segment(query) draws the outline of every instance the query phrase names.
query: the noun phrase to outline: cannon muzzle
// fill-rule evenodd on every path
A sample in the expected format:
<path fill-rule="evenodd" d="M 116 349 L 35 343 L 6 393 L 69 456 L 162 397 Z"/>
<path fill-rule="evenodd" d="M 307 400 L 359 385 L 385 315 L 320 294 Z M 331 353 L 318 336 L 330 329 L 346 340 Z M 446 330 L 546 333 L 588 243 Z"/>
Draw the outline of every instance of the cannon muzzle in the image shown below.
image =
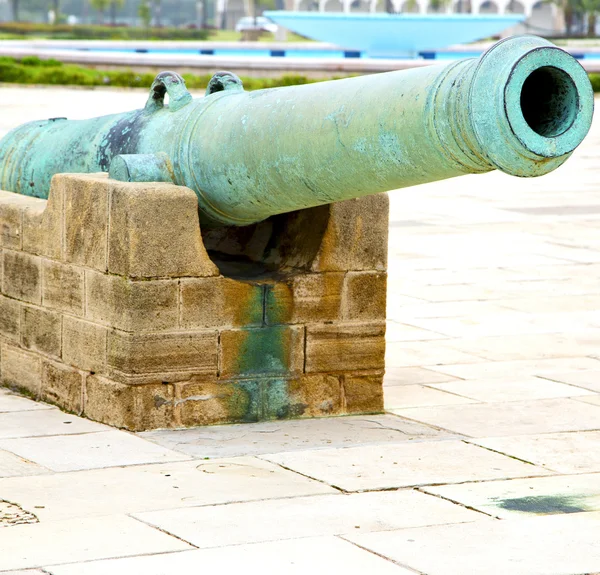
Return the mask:
<path fill-rule="evenodd" d="M 587 74 L 573 57 L 546 41 L 530 35 L 501 40 L 478 59 L 307 85 L 244 92 L 240 79 L 228 72 L 217 73 L 209 83 L 206 98 L 192 99 L 179 75 L 166 71 L 156 77 L 145 109 L 83 121 L 50 120 L 29 123 L 8 134 L 0 143 L 0 189 L 46 198 L 55 173 L 109 171 L 114 178 L 131 181 L 170 181 L 192 188 L 198 197 L 202 221 L 211 225 L 249 225 L 273 215 L 466 174 L 497 170 L 523 177 L 543 175 L 561 165 L 586 136 L 593 116 L 593 93 Z M 169 105 L 163 103 L 168 93 Z"/>

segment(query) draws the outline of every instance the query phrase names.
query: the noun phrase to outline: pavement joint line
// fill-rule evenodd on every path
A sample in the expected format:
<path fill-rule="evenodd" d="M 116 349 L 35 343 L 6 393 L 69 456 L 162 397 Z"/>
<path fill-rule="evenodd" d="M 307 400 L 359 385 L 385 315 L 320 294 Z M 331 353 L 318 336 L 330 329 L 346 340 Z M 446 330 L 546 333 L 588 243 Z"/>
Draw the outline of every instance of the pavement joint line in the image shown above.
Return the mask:
<path fill-rule="evenodd" d="M 559 473 L 553 470 L 526 460 L 494 449 L 489 447 L 472 442 L 467 439 L 461 441 L 466 444 L 485 449 L 487 451 L 504 456 L 509 458 L 532 466 L 539 469 L 545 469 L 552 472 Z M 477 437 L 473 439 L 478 439 Z"/>
<path fill-rule="evenodd" d="M 160 555 L 168 555 L 182 553 L 189 553 L 197 551 L 197 547 L 192 549 L 190 549 L 142 553 L 138 553 L 131 555 L 121 555 L 106 557 L 101 557 L 90 559 L 82 559 L 75 561 L 52 563 L 43 565 L 30 566 L 22 568 L 25 574 L 30 570 L 41 570 L 44 574 L 53 575 L 52 571 L 47 571 L 53 567 L 71 565 L 88 564 L 103 561 L 138 558 L 143 557 L 150 557 Z M 15 570 L 2 570 L 0 574 L 5 573 L 13 573 Z"/>
<path fill-rule="evenodd" d="M 425 572 L 419 571 L 407 565 L 400 562 L 394 560 L 388 557 L 369 548 L 359 544 L 347 538 L 343 535 L 334 535 L 334 537 L 338 538 L 364 551 L 376 556 L 400 567 L 417 575 L 427 575 Z"/>
<path fill-rule="evenodd" d="M 339 491 L 344 494 L 348 494 L 353 492 L 347 491 L 340 487 L 330 484 L 325 481 L 300 472 L 291 468 L 287 467 L 279 462 L 273 462 L 268 459 L 264 459 L 259 456 L 255 456 L 259 459 L 276 465 L 288 471 L 292 472 L 296 474 L 318 482 L 333 488 Z"/>
<path fill-rule="evenodd" d="M 600 407 L 600 403 L 597 405 L 588 402 L 583 399 L 584 398 L 590 398 L 595 396 L 593 395 L 586 395 L 582 396 L 573 396 L 568 399 L 572 399 L 581 403 L 584 403 L 588 405 L 592 405 L 592 407 Z M 594 394 L 600 398 L 600 393 Z"/>
<path fill-rule="evenodd" d="M 469 406 L 479 406 L 502 405 L 518 403 L 532 403 L 540 401 L 559 400 L 575 400 L 596 407 L 596 405 L 586 402 L 581 398 L 594 396 L 594 393 L 586 395 L 543 397 L 528 399 L 515 399 L 503 401 L 482 401 L 476 400 L 467 396 L 461 396 L 457 394 L 443 390 L 436 390 L 474 401 L 462 404 L 450 404 L 426 405 L 406 407 L 392 407 L 386 408 L 396 410 L 442 408 L 465 408 Z M 396 415 L 403 417 L 399 414 L 390 413 L 390 415 Z M 418 384 L 424 386 L 426 384 Z M 600 393 L 595 394 L 600 396 Z M 588 431 L 586 430 L 578 430 L 581 431 Z"/>
<path fill-rule="evenodd" d="M 379 428 L 384 429 L 391 431 L 397 432 L 403 435 L 412 435 L 402 430 L 387 426 L 380 422 L 373 420 L 369 419 L 365 419 L 366 422 L 375 424 L 379 426 Z"/>
<path fill-rule="evenodd" d="M 442 392 L 446 394 L 451 395 L 462 398 L 471 400 L 475 403 L 471 403 L 471 405 L 476 404 L 480 404 L 491 403 L 493 402 L 486 402 L 475 399 L 475 398 L 460 394 L 453 391 L 443 390 L 433 387 L 438 384 L 432 383 L 419 384 L 429 389 Z M 427 405 L 428 406 L 414 406 L 419 408 L 430 407 L 442 407 L 442 405 L 435 405 L 431 406 Z M 457 383 L 455 382 L 440 382 L 443 383 Z M 392 408 L 395 409 L 405 409 L 403 408 Z M 497 401 L 492 403 L 498 403 Z"/>
<path fill-rule="evenodd" d="M 425 487 L 416 487 L 415 491 L 441 499 L 469 510 L 486 516 L 491 518 L 500 520 L 500 517 L 486 512 L 481 510 L 474 507 L 440 494 L 427 491 Z"/>
<path fill-rule="evenodd" d="M 148 466 L 153 465 L 172 465 L 180 463 L 190 463 L 204 461 L 191 459 L 175 459 L 163 461 L 138 462 L 134 463 L 127 463 L 116 465 L 109 465 L 101 467 L 94 467 L 81 469 L 63 470 L 49 470 L 52 475 L 60 475 L 73 473 L 98 472 L 107 469 L 124 469 L 132 467 Z M 39 475 L 23 476 L 21 477 L 39 477 L 46 474 L 37 474 Z M 0 482 L 4 479 L 14 479 L 14 477 L 0 477 Z M 23 457 L 13 452 L 9 452 L 21 458 Z M 9 451 L 8 449 L 0 448 L 0 450 Z M 42 465 L 36 463 L 37 466 L 43 467 Z M 230 458 L 220 458 L 223 459 L 232 459 Z"/>
<path fill-rule="evenodd" d="M 161 532 L 166 535 L 174 538 L 196 549 L 200 548 L 196 545 L 171 532 L 152 523 L 144 520 L 138 517 L 132 513 L 127 513 L 126 516 L 142 524 Z"/>
<path fill-rule="evenodd" d="M 29 409 L 5 410 L 0 410 L 0 415 L 11 413 L 17 413 L 37 411 L 48 411 L 52 410 L 61 411 L 57 407 L 48 405 L 48 407 L 44 407 L 42 402 L 33 402 L 38 405 L 42 405 L 42 407 L 33 407 Z M 25 396 L 15 394 L 15 396 L 21 398 L 25 398 Z"/>
<path fill-rule="evenodd" d="M 542 375 L 536 375 L 532 377 L 534 377 L 547 381 L 552 381 L 550 382 L 558 383 L 579 389 L 581 389 L 594 392 L 588 388 L 582 386 L 577 384 L 568 383 L 557 379 L 553 379 L 549 377 Z"/>
<path fill-rule="evenodd" d="M 600 475 L 600 470 L 595 472 L 585 471 L 577 473 L 567 473 L 553 472 L 555 475 L 537 475 L 529 476 L 507 477 L 502 477 L 486 479 L 475 479 L 458 482 L 436 483 L 416 485 L 411 488 L 415 489 L 421 489 L 431 487 L 439 487 L 461 485 L 491 483 L 495 483 L 511 481 L 517 481 L 531 479 L 547 479 L 567 478 L 588 475 Z M 549 471 L 554 471 L 552 470 L 546 469 Z"/>
<path fill-rule="evenodd" d="M 349 495 L 359 493 L 370 493 L 396 491 L 411 489 L 418 490 L 422 488 L 475 484 L 497 482 L 515 480 L 536 479 L 540 479 L 552 477 L 558 477 L 590 474 L 590 472 L 583 472 L 576 474 L 565 474 L 555 473 L 555 475 L 538 475 L 514 476 L 485 479 L 470 479 L 462 481 L 449 481 L 437 483 L 433 482 L 429 483 L 418 483 L 407 485 L 385 487 L 369 488 L 350 491 L 343 491 L 343 493 Z M 551 470 L 544 469 L 548 471 L 553 471 Z"/>
<path fill-rule="evenodd" d="M 600 432 L 600 428 L 595 428 L 591 429 L 573 429 L 557 431 L 540 431 L 533 433 L 522 433 L 514 435 L 486 435 L 479 437 L 467 436 L 463 439 L 466 441 L 471 441 L 483 439 L 496 439 L 510 437 L 523 437 L 543 435 L 551 435 L 572 433 L 579 434 L 585 433 Z M 592 405 L 592 407 L 598 407 L 593 405 Z"/>
<path fill-rule="evenodd" d="M 1 437 L 0 442 L 11 440 L 30 439 L 46 438 L 57 437 L 66 437 L 75 436 L 90 435 L 100 433 L 105 433 L 109 431 L 116 431 L 113 429 L 106 429 L 108 430 L 90 431 L 86 432 L 68 433 L 60 434 L 58 433 L 43 435 L 16 436 L 12 437 Z"/>
<path fill-rule="evenodd" d="M 426 426 L 441 432 L 447 433 L 460 437 L 455 437 L 452 439 L 458 439 L 462 440 L 464 438 L 468 439 L 474 437 L 445 428 L 441 427 L 415 419 L 399 414 L 385 411 L 390 415 L 403 419 L 407 420 L 411 422 Z"/>

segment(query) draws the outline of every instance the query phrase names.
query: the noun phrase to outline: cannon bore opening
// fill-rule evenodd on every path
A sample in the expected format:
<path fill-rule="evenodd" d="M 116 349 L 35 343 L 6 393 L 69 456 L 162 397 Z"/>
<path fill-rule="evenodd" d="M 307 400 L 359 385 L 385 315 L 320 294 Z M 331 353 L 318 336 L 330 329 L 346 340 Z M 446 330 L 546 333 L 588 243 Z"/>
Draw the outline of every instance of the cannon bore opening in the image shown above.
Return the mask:
<path fill-rule="evenodd" d="M 261 222 L 243 227 L 234 226 L 214 228 L 202 228 L 203 241 L 209 255 L 224 276 L 239 279 L 259 279 L 287 275 L 308 270 L 319 251 L 329 219 L 330 207 L 326 205 L 273 216 Z"/>
<path fill-rule="evenodd" d="M 578 92 L 575 84 L 569 74 L 562 70 L 551 66 L 544 66 L 533 71 L 526 79 L 522 87 L 520 101 L 522 113 L 529 127 L 538 134 L 547 138 L 557 137 L 567 131 L 573 124 L 576 118 L 578 106 Z"/>

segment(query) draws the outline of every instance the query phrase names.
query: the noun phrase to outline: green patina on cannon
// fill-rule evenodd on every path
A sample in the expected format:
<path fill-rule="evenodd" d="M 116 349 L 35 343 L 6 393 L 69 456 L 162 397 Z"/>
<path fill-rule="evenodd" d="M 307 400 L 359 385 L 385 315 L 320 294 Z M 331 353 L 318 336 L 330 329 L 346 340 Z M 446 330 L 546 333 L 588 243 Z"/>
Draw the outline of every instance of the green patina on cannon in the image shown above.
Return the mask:
<path fill-rule="evenodd" d="M 106 171 L 114 178 L 126 181 L 169 181 L 192 188 L 198 196 L 202 222 L 210 226 L 246 226 L 274 215 L 465 174 L 499 169 L 515 176 L 540 176 L 560 166 L 584 138 L 590 126 L 593 112 L 593 93 L 585 71 L 570 55 L 538 37 L 522 36 L 498 42 L 480 58 L 427 67 L 300 86 L 245 92 L 240 79 L 228 72 L 217 73 L 210 82 L 205 99 L 192 99 L 180 75 L 166 71 L 156 77 L 145 109 L 82 121 L 58 118 L 25 124 L 0 140 L 0 189 L 45 198 L 49 193 L 51 177 L 57 173 Z"/>

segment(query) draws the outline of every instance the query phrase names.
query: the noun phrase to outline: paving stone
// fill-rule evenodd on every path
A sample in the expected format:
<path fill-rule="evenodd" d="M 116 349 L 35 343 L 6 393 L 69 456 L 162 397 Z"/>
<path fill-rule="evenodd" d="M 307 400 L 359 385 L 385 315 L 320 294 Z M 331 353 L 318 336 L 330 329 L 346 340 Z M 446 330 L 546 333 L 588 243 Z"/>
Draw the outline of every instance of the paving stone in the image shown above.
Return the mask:
<path fill-rule="evenodd" d="M 6 412 L 31 411 L 45 409 L 53 409 L 52 406 L 34 401 L 15 394 L 7 390 L 0 388 L 0 413 Z"/>
<path fill-rule="evenodd" d="M 583 371 L 546 373 L 543 377 L 550 380 L 564 383 L 600 393 L 600 370 L 596 371 L 592 370 Z"/>
<path fill-rule="evenodd" d="M 30 570 L 32 569 L 28 569 L 26 570 L 16 570 L 4 571 L 3 570 L 2 575 L 46 575 L 50 572 L 46 571 L 42 571 L 37 569 Z"/>
<path fill-rule="evenodd" d="M 448 339 L 447 336 L 431 331 L 409 325 L 402 324 L 392 320 L 388 320 L 386 332 L 386 341 L 391 342 L 425 341 L 444 339 Z"/>
<path fill-rule="evenodd" d="M 418 367 L 396 367 L 386 366 L 384 381 L 385 386 L 420 384 L 425 384 L 452 381 L 457 380 L 454 377 Z"/>
<path fill-rule="evenodd" d="M 19 477 L 47 473 L 48 470 L 34 463 L 7 451 L 0 450 L 0 478 L 5 477 Z"/>
<path fill-rule="evenodd" d="M 487 404 L 476 404 L 456 406 L 443 406 L 400 410 L 400 415 L 414 420 L 446 429 L 472 437 L 486 437 L 510 435 L 592 430 L 600 428 L 600 407 L 592 406 L 571 399 L 559 398 L 534 401 L 521 401 Z"/>
<path fill-rule="evenodd" d="M 236 573 L 283 573 L 290 575 L 341 573 L 348 575 L 363 575 L 367 573 L 375 573 L 379 575 L 414 575 L 414 571 L 403 568 L 336 537 L 320 537 L 299 539 L 185 552 L 92 562 L 52 567 L 52 575 L 139 575 L 162 575 L 173 573 L 181 575 L 196 575 L 200 565 L 203 572 Z"/>
<path fill-rule="evenodd" d="M 379 415 L 375 416 L 358 416 L 324 419 L 295 420 L 209 427 L 180 430 L 161 430 L 145 432 L 138 435 L 164 446 L 197 457 L 231 457 L 235 456 L 301 450 L 325 447 L 344 447 L 385 443 L 397 443 L 416 440 L 456 437 L 455 435 L 440 431 L 428 426 L 390 415 Z"/>
<path fill-rule="evenodd" d="M 2 530 L 2 544 L 4 549 L 10 549 L 10 553 L 0 553 L 0 570 L 20 569 L 57 564 L 108 558 L 132 556 L 143 554 L 179 551 L 190 549 L 190 545 L 150 527 L 132 518 L 118 515 L 114 516 L 57 521 L 15 526 Z"/>
<path fill-rule="evenodd" d="M 0 480 L 0 492 L 5 499 L 18 502 L 28 509 L 34 509 L 41 521 L 51 521 L 80 517 L 192 507 L 276 498 L 305 496 L 338 493 L 334 488 L 282 468 L 275 464 L 252 457 L 239 457 L 234 459 L 221 459 L 209 461 L 190 461 L 88 470 L 47 475 L 34 478 L 17 478 Z M 0 462 L 4 460 L 0 451 Z"/>
<path fill-rule="evenodd" d="M 547 475 L 550 471 L 482 449 L 474 449 L 475 446 L 459 441 L 424 442 L 317 450 L 265 455 L 260 457 L 347 491 L 356 491 L 395 488 L 443 483 L 457 483 L 466 481 Z"/>
<path fill-rule="evenodd" d="M 561 295 L 556 295 L 550 296 L 546 295 L 546 297 L 530 297 L 518 298 L 496 302 L 507 308 L 536 314 L 548 312 L 565 311 L 575 312 L 576 311 L 597 311 L 600 306 L 600 295 L 586 295 L 577 297 Z M 561 277 L 569 276 L 573 273 L 573 269 L 562 269 L 561 265 L 559 269 L 563 275 Z M 579 266 L 587 271 L 590 266 Z"/>
<path fill-rule="evenodd" d="M 593 394 L 595 395 L 578 397 L 576 399 L 585 403 L 588 403 L 592 405 L 596 405 L 600 406 L 600 394 Z"/>
<path fill-rule="evenodd" d="M 475 439 L 472 442 L 504 454 L 524 460 L 560 473 L 573 473 L 600 472 L 600 431 L 591 431 L 560 433 L 547 433 L 530 435 Z"/>
<path fill-rule="evenodd" d="M 435 497 L 409 490 L 399 491 L 345 495 L 341 494 L 234 504 L 230 505 L 170 510 L 135 514 L 137 518 L 164 531 L 171 533 L 201 548 L 205 548 L 288 539 L 310 536 L 340 535 L 358 532 L 383 531 L 420 525 L 442 524 L 479 520 L 484 516 Z"/>
<path fill-rule="evenodd" d="M 600 369 L 600 362 L 596 359 L 588 357 L 577 357 L 575 358 L 560 358 L 529 360 L 497 362 L 493 361 L 485 361 L 478 363 L 457 365 L 422 365 L 428 369 L 463 379 L 482 379 L 531 375 L 536 376 L 541 376 L 558 371 L 596 370 Z"/>
<path fill-rule="evenodd" d="M 387 345 L 386 352 L 386 365 L 394 367 L 401 367 L 424 366 L 443 364 L 459 364 L 484 362 L 485 360 L 479 357 L 452 349 L 443 346 L 441 342 L 392 342 Z"/>
<path fill-rule="evenodd" d="M 573 333 L 533 334 L 518 334 L 511 337 L 499 336 L 456 339 L 445 343 L 450 347 L 491 360 L 498 361 L 529 360 L 539 358 L 566 357 L 573 356 L 592 355 L 600 349 L 600 330 L 588 331 L 589 332 Z"/>
<path fill-rule="evenodd" d="M 0 413 L 0 440 L 11 438 L 25 438 L 29 437 L 92 433 L 107 430 L 106 426 L 70 415 L 53 408 L 49 409 L 16 412 Z"/>
<path fill-rule="evenodd" d="M 533 377 L 515 378 L 504 378 L 481 380 L 456 381 L 438 384 L 431 384 L 430 387 L 484 402 L 493 402 L 516 401 L 593 395 L 593 392 L 573 386 L 562 384 L 545 379 Z"/>
<path fill-rule="evenodd" d="M 0 439 L 0 447 L 46 467 L 54 471 L 68 471 L 148 463 L 156 463 L 189 459 L 184 455 L 161 447 L 125 432 L 113 430 L 94 433 L 86 433 L 75 435 L 59 435 L 47 437 L 26 437 L 11 439 Z"/>
<path fill-rule="evenodd" d="M 585 574 L 600 571 L 600 513 L 578 513 L 574 514 L 503 521 L 491 519 L 468 524 L 430 527 L 364 534 L 352 534 L 348 539 L 367 549 L 401 563 L 419 572 L 429 575 L 463 575 L 468 572 L 484 575 L 530 575 Z"/>
<path fill-rule="evenodd" d="M 474 403 L 475 401 L 466 397 L 461 397 L 454 392 L 448 393 L 420 385 L 406 385 L 402 386 L 392 386 L 384 389 L 384 400 L 386 409 L 399 409 L 415 407 Z"/>
<path fill-rule="evenodd" d="M 565 514 L 600 511 L 600 474 L 575 475 L 508 480 L 423 488 L 424 491 L 467 506 L 500 518 L 524 517 L 542 515 Z"/>

